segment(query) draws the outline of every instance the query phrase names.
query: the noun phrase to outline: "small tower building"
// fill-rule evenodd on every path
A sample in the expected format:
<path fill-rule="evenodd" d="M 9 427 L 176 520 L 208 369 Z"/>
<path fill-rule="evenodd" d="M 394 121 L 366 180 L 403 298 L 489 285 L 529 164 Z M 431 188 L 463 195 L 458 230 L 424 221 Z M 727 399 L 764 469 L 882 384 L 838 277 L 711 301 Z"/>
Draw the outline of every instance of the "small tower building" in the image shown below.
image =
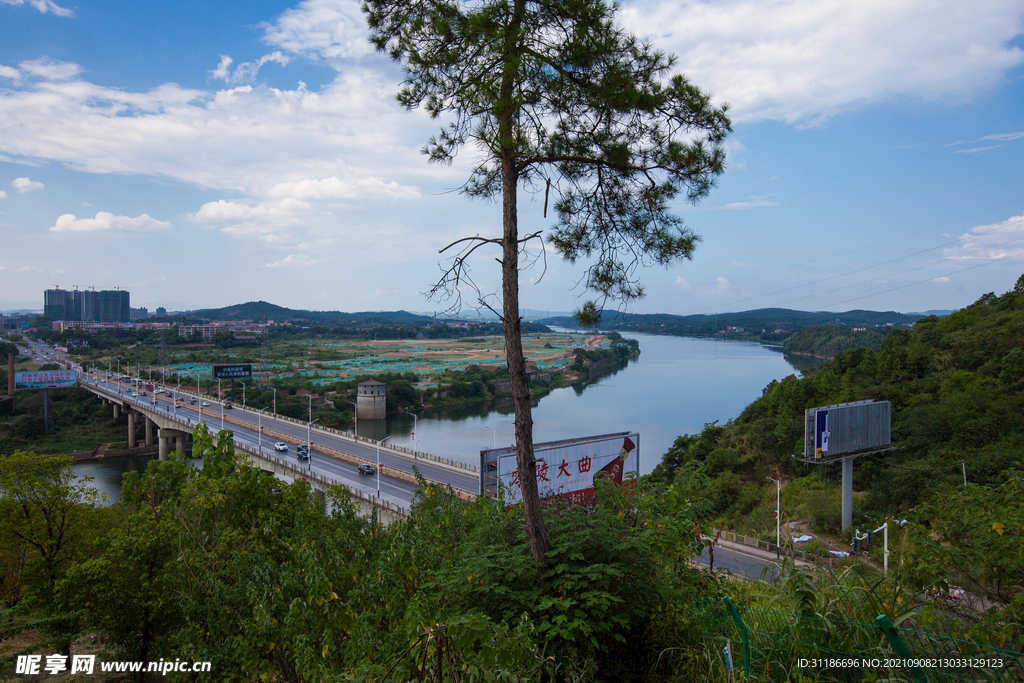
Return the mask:
<path fill-rule="evenodd" d="M 357 390 L 357 415 L 358 419 L 376 420 L 385 418 L 386 412 L 386 384 L 375 380 L 369 380 L 359 383 Z"/>

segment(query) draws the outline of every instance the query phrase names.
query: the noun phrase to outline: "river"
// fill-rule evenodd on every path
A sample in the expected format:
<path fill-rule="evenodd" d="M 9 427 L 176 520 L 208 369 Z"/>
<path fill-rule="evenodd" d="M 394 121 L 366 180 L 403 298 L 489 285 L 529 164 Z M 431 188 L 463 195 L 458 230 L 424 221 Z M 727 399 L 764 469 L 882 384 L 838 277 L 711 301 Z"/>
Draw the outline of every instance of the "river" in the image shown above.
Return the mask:
<path fill-rule="evenodd" d="M 535 442 L 548 441 L 617 432 L 635 431 L 640 434 L 640 474 L 650 473 L 679 435 L 698 433 L 707 422 L 725 422 L 738 416 L 747 405 L 760 396 L 765 385 L 799 371 L 783 355 L 780 348 L 755 343 L 629 333 L 625 336 L 639 339 L 641 354 L 621 368 L 588 385 L 556 389 L 539 400 L 533 410 Z M 387 435 L 390 442 L 477 465 L 481 448 L 511 446 L 514 432 L 511 400 L 501 404 L 456 411 L 427 412 L 415 420 L 416 433 L 413 441 L 414 418 L 405 414 L 391 415 L 387 421 L 359 421 L 359 435 L 380 438 Z M 145 467 L 138 459 L 122 459 L 76 465 L 76 473 L 95 477 L 94 486 L 115 500 L 119 492 L 121 473 Z"/>
<path fill-rule="evenodd" d="M 641 354 L 622 368 L 585 387 L 562 387 L 541 398 L 533 410 L 535 442 L 547 441 L 633 430 L 641 434 L 640 474 L 650 473 L 679 435 L 698 433 L 707 422 L 725 422 L 738 416 L 770 382 L 798 372 L 778 348 L 755 343 L 626 333 L 640 342 Z M 478 465 L 480 449 L 512 445 L 514 419 L 510 401 L 507 406 L 482 410 L 450 411 L 436 414 L 428 413 L 416 420 L 416 449 Z M 413 419 L 407 415 L 391 416 L 385 429 L 391 443 L 412 447 Z"/>

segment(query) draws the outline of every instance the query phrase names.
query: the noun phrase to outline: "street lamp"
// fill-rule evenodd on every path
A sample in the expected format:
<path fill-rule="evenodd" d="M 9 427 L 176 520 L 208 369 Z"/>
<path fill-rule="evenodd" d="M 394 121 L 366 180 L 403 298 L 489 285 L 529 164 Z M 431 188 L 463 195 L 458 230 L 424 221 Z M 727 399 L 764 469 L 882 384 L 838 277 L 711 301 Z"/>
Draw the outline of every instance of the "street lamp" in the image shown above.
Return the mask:
<path fill-rule="evenodd" d="M 377 442 L 377 448 L 376 446 L 377 454 L 377 498 L 380 499 L 380 446 L 391 437 L 389 435 Z"/>
<path fill-rule="evenodd" d="M 777 539 L 777 559 L 780 559 L 780 516 L 781 482 L 770 477 L 765 478 L 777 484 L 777 504 L 776 517 Z"/>
<path fill-rule="evenodd" d="M 414 419 L 414 425 L 412 433 L 412 437 L 414 448 L 415 453 L 415 438 L 417 419 L 417 415 L 407 411 L 403 411 L 404 413 L 413 417 Z"/>
<path fill-rule="evenodd" d="M 245 395 L 245 386 L 244 381 L 242 384 L 241 382 L 243 397 L 243 408 L 244 410 L 246 406 Z"/>
<path fill-rule="evenodd" d="M 310 472 L 311 470 L 311 425 L 316 422 L 317 422 L 321 419 L 319 417 L 317 420 L 313 420 L 308 423 L 307 428 L 307 463 L 308 461 Z"/>
<path fill-rule="evenodd" d="M 357 403 L 349 401 L 345 401 L 354 406 L 354 417 L 353 422 L 354 426 L 353 431 L 353 436 L 357 438 L 358 434 L 357 427 L 358 429 L 358 408 Z"/>
<path fill-rule="evenodd" d="M 272 387 L 273 397 L 273 413 L 276 421 L 276 388 Z"/>

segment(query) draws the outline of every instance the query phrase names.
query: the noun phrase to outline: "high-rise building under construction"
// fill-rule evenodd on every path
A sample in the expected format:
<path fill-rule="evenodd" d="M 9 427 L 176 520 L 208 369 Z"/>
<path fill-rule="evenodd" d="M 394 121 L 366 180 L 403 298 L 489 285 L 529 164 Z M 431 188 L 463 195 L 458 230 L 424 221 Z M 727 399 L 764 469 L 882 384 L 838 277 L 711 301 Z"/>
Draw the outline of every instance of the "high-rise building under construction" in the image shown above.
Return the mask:
<path fill-rule="evenodd" d="M 120 290 L 62 290 L 58 288 L 44 291 L 44 316 L 50 319 L 78 322 L 129 322 L 131 317 L 130 296 L 128 291 Z"/>

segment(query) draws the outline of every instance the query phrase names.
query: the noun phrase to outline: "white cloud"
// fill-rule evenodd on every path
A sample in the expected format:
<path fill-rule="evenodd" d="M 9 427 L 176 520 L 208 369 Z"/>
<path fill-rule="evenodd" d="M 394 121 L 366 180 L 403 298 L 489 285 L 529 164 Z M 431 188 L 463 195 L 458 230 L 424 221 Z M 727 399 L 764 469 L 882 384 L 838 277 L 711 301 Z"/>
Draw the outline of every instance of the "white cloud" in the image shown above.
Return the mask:
<path fill-rule="evenodd" d="M 1024 138 L 1024 132 L 1016 132 L 1014 133 L 999 134 L 985 136 L 979 139 L 981 140 L 1010 141 Z"/>
<path fill-rule="evenodd" d="M 6 198 L 6 192 L 4 191 L 0 191 L 0 199 Z"/>
<path fill-rule="evenodd" d="M 778 206 L 778 203 L 767 200 L 771 195 L 764 195 L 760 196 L 750 196 L 747 201 L 741 202 L 735 202 L 724 205 L 722 208 L 732 210 L 744 210 L 759 207 Z"/>
<path fill-rule="evenodd" d="M 438 181 L 459 170 L 428 167 L 417 149 L 435 129 L 425 116 L 407 113 L 394 101 L 395 84 L 388 78 L 371 70 L 352 68 L 315 93 L 301 85 L 293 90 L 247 86 L 208 92 L 167 84 L 143 93 L 98 86 L 81 80 L 32 82 L 24 89 L 0 89 L 0 154 L 23 163 L 38 160 L 58 161 L 78 170 L 95 173 L 131 173 L 173 179 L 213 189 L 232 190 L 256 198 L 282 183 L 296 184 L 308 178 L 311 185 L 335 177 L 347 183 L 360 178 L 382 196 L 411 192 L 411 184 L 394 180 L 398 171 Z M 359 167 L 342 160 L 358 160 Z"/>
<path fill-rule="evenodd" d="M 703 286 L 699 288 L 699 295 L 706 297 L 712 297 L 731 296 L 735 294 L 729 281 L 724 277 L 718 276 L 713 286 Z"/>
<path fill-rule="evenodd" d="M 65 81 L 76 78 L 82 71 L 81 66 L 74 63 L 51 60 L 47 56 L 40 59 L 24 61 L 19 64 L 21 71 L 35 77 L 48 81 Z"/>
<path fill-rule="evenodd" d="M 942 283 L 951 281 L 950 280 L 950 278 L 945 276 L 941 276 L 931 280 L 931 282 L 937 282 Z"/>
<path fill-rule="evenodd" d="M 27 4 L 36 9 L 42 13 L 52 13 L 58 16 L 67 17 L 73 17 L 74 13 L 72 10 L 62 7 L 49 0 L 0 0 L 0 3 L 16 6 L 19 6 Z"/>
<path fill-rule="evenodd" d="M 1001 145 L 994 145 L 992 146 L 978 147 L 954 151 L 955 154 L 974 154 L 994 149 L 1001 147 Z"/>
<path fill-rule="evenodd" d="M 355 0 L 305 0 L 297 6 L 282 13 L 274 22 L 261 25 L 265 32 L 263 40 L 268 44 L 299 56 L 319 61 L 325 61 L 336 67 L 346 58 L 358 57 L 371 53 L 374 49 L 369 42 L 365 18 L 360 9 L 360 3 Z"/>
<path fill-rule="evenodd" d="M 313 265 L 320 263 L 321 261 L 305 254 L 292 254 L 276 262 L 272 263 L 267 263 L 264 267 L 272 268 L 283 267 L 301 267 Z"/>
<path fill-rule="evenodd" d="M 955 247 L 944 249 L 944 258 L 954 260 L 983 260 L 1008 258 L 1013 259 L 1024 258 L 1024 246 L 1020 245 L 1024 237 L 1024 214 L 1008 219 L 1000 223 L 978 226 L 961 235 L 962 242 Z"/>
<path fill-rule="evenodd" d="M 230 74 L 230 66 L 233 62 L 233 60 L 230 56 L 224 55 L 220 55 L 220 62 L 217 68 L 210 72 L 212 78 L 223 80 L 227 80 Z"/>
<path fill-rule="evenodd" d="M 15 81 L 16 83 L 20 82 L 21 74 L 18 69 L 0 64 L 0 78 L 4 78 Z"/>
<path fill-rule="evenodd" d="M 386 182 L 374 177 L 350 178 L 343 180 L 335 176 L 319 180 L 305 179 L 280 183 L 274 186 L 268 193 L 271 197 L 293 197 L 307 199 L 355 199 L 364 198 L 412 199 L 420 196 L 419 188 L 412 186 L 403 186 L 394 181 Z"/>
<path fill-rule="evenodd" d="M 228 226 L 238 233 L 241 226 L 254 226 L 255 230 L 241 230 L 241 232 L 258 232 L 262 229 L 268 229 L 272 226 L 292 225 L 298 221 L 298 213 L 310 208 L 309 204 L 294 198 L 286 198 L 279 201 L 250 204 L 220 200 L 204 204 L 197 213 L 187 215 L 188 220 L 201 223 Z"/>
<path fill-rule="evenodd" d="M 733 105 L 734 120 L 744 121 L 770 119 L 791 122 L 812 122 L 869 103 L 909 96 L 956 102 L 991 87 L 1004 77 L 1008 70 L 1024 62 L 1024 51 L 1010 43 L 1024 30 L 1024 17 L 1019 0 L 982 0 L 976 4 L 952 0 L 767 0 L 636 0 L 623 7 L 622 17 L 629 29 L 679 56 L 679 67 L 694 83 Z"/>
<path fill-rule="evenodd" d="M 79 219 L 72 214 L 64 214 L 58 218 L 55 225 L 49 229 L 53 232 L 153 232 L 172 228 L 171 223 L 153 219 L 147 213 L 133 218 L 126 216 L 117 216 L 110 213 L 101 211 L 96 214 L 95 218 L 85 218 Z"/>
<path fill-rule="evenodd" d="M 44 184 L 36 181 L 32 181 L 27 177 L 21 177 L 12 181 L 11 185 L 21 193 L 24 193 L 44 188 Z"/>
<path fill-rule="evenodd" d="M 229 56 L 220 55 L 221 60 L 217 68 L 210 72 L 212 78 L 234 84 L 250 82 L 254 81 L 261 67 L 266 63 L 273 62 L 286 66 L 292 59 L 279 51 L 260 57 L 257 61 L 239 63 L 233 73 L 230 68 L 233 61 Z"/>
<path fill-rule="evenodd" d="M 681 276 L 677 276 L 673 283 L 674 287 L 675 286 L 683 291 L 691 291 L 692 286 L 687 280 L 682 278 Z"/>

